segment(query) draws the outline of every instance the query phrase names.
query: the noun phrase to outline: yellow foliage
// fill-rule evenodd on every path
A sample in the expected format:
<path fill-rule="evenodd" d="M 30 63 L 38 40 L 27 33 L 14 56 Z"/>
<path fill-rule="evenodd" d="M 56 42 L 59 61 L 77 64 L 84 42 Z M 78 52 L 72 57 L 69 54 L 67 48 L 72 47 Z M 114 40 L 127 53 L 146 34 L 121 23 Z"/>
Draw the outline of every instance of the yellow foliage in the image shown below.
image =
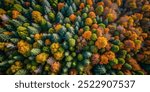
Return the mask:
<path fill-rule="evenodd" d="M 108 21 L 111 22 L 115 20 L 115 15 L 112 14 L 112 13 L 108 13 L 110 14 L 107 14 Z"/>
<path fill-rule="evenodd" d="M 0 15 L 6 14 L 6 11 L 4 9 L 0 8 Z"/>
<path fill-rule="evenodd" d="M 41 13 L 38 11 L 33 11 L 32 13 L 32 17 L 35 22 L 38 23 L 36 22 L 41 22 L 43 18 Z"/>
<path fill-rule="evenodd" d="M 17 45 L 18 49 L 18 53 L 19 52 L 24 55 L 25 55 L 30 51 L 31 47 L 31 45 L 25 41 L 24 40 L 20 40 L 22 41 L 19 41 Z"/>
<path fill-rule="evenodd" d="M 139 19 L 139 20 L 143 19 L 143 14 L 138 13 L 134 13 L 136 14 L 132 15 L 132 18 L 135 20 Z"/>
<path fill-rule="evenodd" d="M 3 32 L 3 34 L 10 35 L 13 33 L 11 32 L 6 31 L 8 32 Z"/>
<path fill-rule="evenodd" d="M 21 65 L 20 61 L 16 61 L 13 65 L 12 64 L 10 68 L 12 73 L 14 73 L 18 71 L 18 70 L 22 68 L 22 63 Z"/>
<path fill-rule="evenodd" d="M 128 22 L 130 26 L 133 26 L 134 22 L 133 18 L 129 18 Z"/>
<path fill-rule="evenodd" d="M 1 42 L 0 43 L 0 50 L 3 50 L 5 46 L 5 43 Z"/>
<path fill-rule="evenodd" d="M 63 56 L 63 52 L 57 52 L 55 53 L 54 54 L 54 58 L 57 60 L 61 60 Z"/>
<path fill-rule="evenodd" d="M 91 26 L 93 22 L 94 21 L 90 18 L 86 18 L 85 23 L 87 26 Z"/>
<path fill-rule="evenodd" d="M 122 0 L 117 0 L 117 5 L 120 6 L 122 5 Z"/>
<path fill-rule="evenodd" d="M 142 8 L 143 11 L 150 12 L 150 4 L 145 4 Z"/>
<path fill-rule="evenodd" d="M 52 52 L 53 53 L 57 51 L 60 46 L 59 43 L 53 43 L 50 47 L 50 48 Z"/>
<path fill-rule="evenodd" d="M 39 63 L 44 63 L 47 59 L 49 55 L 46 53 L 40 53 L 40 54 L 36 56 L 36 62 Z"/>

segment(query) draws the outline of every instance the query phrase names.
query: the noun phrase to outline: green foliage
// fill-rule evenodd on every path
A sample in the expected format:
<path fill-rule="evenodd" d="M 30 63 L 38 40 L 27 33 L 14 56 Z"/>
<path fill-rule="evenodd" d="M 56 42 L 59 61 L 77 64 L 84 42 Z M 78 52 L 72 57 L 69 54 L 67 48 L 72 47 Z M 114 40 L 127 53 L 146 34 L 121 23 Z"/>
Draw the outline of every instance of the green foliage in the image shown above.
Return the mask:
<path fill-rule="evenodd" d="M 118 59 L 116 58 L 110 61 L 109 62 L 110 65 L 113 66 L 117 64 L 118 64 Z"/>
<path fill-rule="evenodd" d="M 31 26 L 28 26 L 27 29 L 28 30 L 30 34 L 36 34 L 40 32 L 35 28 Z"/>
<path fill-rule="evenodd" d="M 80 61 L 84 60 L 83 59 L 83 55 L 82 54 L 78 54 L 77 59 Z"/>
<path fill-rule="evenodd" d="M 90 48 L 90 51 L 93 53 L 97 53 L 98 52 L 98 48 L 96 46 L 92 45 Z"/>
<path fill-rule="evenodd" d="M 119 57 L 121 58 L 125 58 L 127 54 L 127 51 L 125 50 L 120 50 L 119 53 Z"/>
<path fill-rule="evenodd" d="M 95 10 L 97 15 L 101 15 L 102 14 L 104 10 L 103 6 L 99 5 L 101 6 L 97 6 Z"/>
<path fill-rule="evenodd" d="M 73 57 L 70 55 L 66 57 L 65 60 L 65 61 L 69 62 L 73 60 Z"/>
<path fill-rule="evenodd" d="M 50 4 L 53 8 L 53 9 L 57 10 L 57 8 L 58 0 L 49 0 Z"/>
<path fill-rule="evenodd" d="M 0 34 L 0 41 L 8 41 L 10 38 L 11 37 L 5 34 Z"/>
<path fill-rule="evenodd" d="M 26 75 L 27 71 L 24 69 L 20 69 L 22 70 L 18 70 L 15 74 L 16 75 Z"/>
<path fill-rule="evenodd" d="M 14 4 L 13 9 L 18 11 L 21 12 L 22 12 L 23 8 L 20 4 Z"/>
<path fill-rule="evenodd" d="M 101 65 L 97 65 L 95 66 L 94 66 L 92 70 L 95 75 L 102 75 L 106 74 L 106 70 L 105 66 Z"/>
<path fill-rule="evenodd" d="M 50 20 L 50 21 L 54 22 L 55 20 L 55 14 L 51 12 L 48 14 L 48 16 Z"/>
<path fill-rule="evenodd" d="M 114 44 L 111 48 L 112 51 L 114 52 L 118 52 L 119 50 L 119 46 L 115 45 Z"/>
<path fill-rule="evenodd" d="M 42 6 L 38 5 L 35 5 L 34 8 L 34 10 L 36 10 L 42 13 L 44 12 L 42 11 L 44 11 Z"/>
<path fill-rule="evenodd" d="M 75 43 L 75 39 L 71 38 L 70 40 L 69 38 L 69 45 L 70 47 L 74 47 L 76 42 Z"/>
<path fill-rule="evenodd" d="M 121 71 L 118 71 L 117 74 L 119 75 L 123 75 L 125 74 Z"/>
<path fill-rule="evenodd" d="M 50 53 L 50 48 L 48 46 L 44 46 L 42 49 L 43 53 L 44 52 Z"/>
<path fill-rule="evenodd" d="M 17 28 L 17 32 L 19 36 L 23 39 L 24 39 L 29 35 L 26 27 L 20 26 Z"/>
<path fill-rule="evenodd" d="M 118 45 L 119 45 L 121 44 L 120 40 L 115 40 L 114 39 L 113 44 Z"/>
<path fill-rule="evenodd" d="M 31 55 L 38 55 L 41 51 L 41 50 L 37 48 L 33 48 L 31 51 Z"/>
<path fill-rule="evenodd" d="M 132 68 L 132 66 L 130 64 L 126 63 L 122 66 L 129 70 L 133 69 Z"/>
<path fill-rule="evenodd" d="M 118 63 L 120 64 L 124 64 L 125 62 L 126 61 L 122 58 L 118 58 Z"/>
<path fill-rule="evenodd" d="M 91 37 L 92 40 L 95 41 L 97 40 L 97 34 L 95 33 L 93 33 Z"/>

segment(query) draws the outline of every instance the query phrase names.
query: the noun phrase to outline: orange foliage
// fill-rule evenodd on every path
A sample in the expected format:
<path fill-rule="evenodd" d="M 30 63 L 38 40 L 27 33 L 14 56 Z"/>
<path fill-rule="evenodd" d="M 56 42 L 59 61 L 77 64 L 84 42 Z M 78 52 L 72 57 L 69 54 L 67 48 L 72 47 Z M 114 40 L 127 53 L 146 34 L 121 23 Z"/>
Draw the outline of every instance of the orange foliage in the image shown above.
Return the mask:
<path fill-rule="evenodd" d="M 34 37 L 35 40 L 40 40 L 42 38 L 42 34 L 35 34 Z"/>
<path fill-rule="evenodd" d="M 121 6 L 122 2 L 122 0 L 117 0 L 117 5 L 120 6 Z"/>
<path fill-rule="evenodd" d="M 83 28 L 80 28 L 78 32 L 79 35 L 82 35 L 83 31 L 84 32 Z"/>
<path fill-rule="evenodd" d="M 64 7 L 64 3 L 58 3 L 58 10 L 60 10 Z"/>
<path fill-rule="evenodd" d="M 100 5 L 104 6 L 104 2 L 98 2 L 97 5 L 100 6 Z"/>
<path fill-rule="evenodd" d="M 108 60 L 107 56 L 103 55 L 102 54 L 100 64 L 108 64 Z"/>
<path fill-rule="evenodd" d="M 3 34 L 10 35 L 14 33 L 11 32 L 3 32 Z"/>
<path fill-rule="evenodd" d="M 105 34 L 109 32 L 109 28 L 105 28 L 104 31 Z"/>
<path fill-rule="evenodd" d="M 119 39 L 119 36 L 114 36 L 115 41 L 116 40 Z"/>
<path fill-rule="evenodd" d="M 94 24 L 93 23 L 92 28 L 97 29 L 98 28 L 98 24 Z"/>
<path fill-rule="evenodd" d="M 131 65 L 133 70 L 136 71 L 141 70 L 141 67 L 140 66 L 135 59 L 131 58 L 128 60 L 128 61 L 130 65 Z"/>
<path fill-rule="evenodd" d="M 144 38 L 142 39 L 146 39 L 148 36 L 148 34 L 147 33 L 143 33 L 140 35 Z"/>
<path fill-rule="evenodd" d="M 144 51 L 144 55 L 150 55 L 150 51 Z"/>
<path fill-rule="evenodd" d="M 145 56 L 143 55 L 145 54 L 138 54 L 137 56 L 137 60 L 140 62 L 142 62 L 142 58 L 143 60 Z"/>
<path fill-rule="evenodd" d="M 89 12 L 88 16 L 91 18 L 95 18 L 96 16 L 97 15 L 93 12 Z"/>
<path fill-rule="evenodd" d="M 136 33 L 132 33 L 132 35 L 130 37 L 131 40 L 133 40 L 137 39 L 138 35 Z"/>
<path fill-rule="evenodd" d="M 69 17 L 69 18 L 73 23 L 75 21 L 76 17 L 76 15 L 75 14 L 71 14 Z"/>
<path fill-rule="evenodd" d="M 77 70 L 75 69 L 71 69 L 70 71 L 70 75 L 77 75 Z"/>
<path fill-rule="evenodd" d="M 122 64 L 117 64 L 113 66 L 113 69 L 121 70 L 122 66 Z"/>
<path fill-rule="evenodd" d="M 107 6 L 111 6 L 112 4 L 112 0 L 103 0 L 104 4 Z"/>
<path fill-rule="evenodd" d="M 116 18 L 116 16 L 114 14 L 110 13 L 106 15 L 108 16 L 107 17 L 109 22 L 113 22 Z"/>
<path fill-rule="evenodd" d="M 102 30 L 98 28 L 97 31 L 97 36 L 102 36 Z"/>
<path fill-rule="evenodd" d="M 132 15 L 132 18 L 135 20 L 139 19 L 139 20 L 143 19 L 143 14 L 138 13 L 134 13 L 136 14 Z"/>
<path fill-rule="evenodd" d="M 107 44 L 107 38 L 103 37 L 98 37 L 97 41 L 95 42 L 95 46 L 99 47 L 98 48 L 98 49 L 105 48 Z"/>
<path fill-rule="evenodd" d="M 93 5 L 93 1 L 91 0 L 86 0 L 88 5 L 92 6 Z"/>
<path fill-rule="evenodd" d="M 111 51 L 106 52 L 105 54 L 109 60 L 111 60 L 115 59 L 115 53 Z"/>
<path fill-rule="evenodd" d="M 13 10 L 12 13 L 12 18 L 15 19 L 20 15 L 20 12 L 16 10 Z"/>
<path fill-rule="evenodd" d="M 86 40 L 90 40 L 92 33 L 91 31 L 85 31 L 82 35 Z"/>
<path fill-rule="evenodd" d="M 98 64 L 100 60 L 100 56 L 97 52 L 97 54 L 93 54 L 91 60 L 93 65 Z"/>
<path fill-rule="evenodd" d="M 51 43 L 52 42 L 48 39 L 45 40 L 45 45 L 50 45 Z"/>
<path fill-rule="evenodd" d="M 31 5 L 30 2 L 25 2 L 25 6 L 29 7 Z"/>
<path fill-rule="evenodd" d="M 125 75 L 132 75 L 131 71 L 129 70 L 125 70 L 123 71 Z"/>
<path fill-rule="evenodd" d="M 111 44 L 109 42 L 106 46 L 106 50 L 109 51 L 111 48 Z"/>
<path fill-rule="evenodd" d="M 124 43 L 127 48 L 129 48 L 134 49 L 135 47 L 135 43 L 131 40 L 126 40 Z"/>
<path fill-rule="evenodd" d="M 51 71 L 55 73 L 57 73 L 60 69 L 61 66 L 59 62 L 55 62 L 53 63 L 52 63 L 51 67 Z"/>
<path fill-rule="evenodd" d="M 83 9 L 85 7 L 84 3 L 81 3 L 79 7 L 81 9 Z"/>

